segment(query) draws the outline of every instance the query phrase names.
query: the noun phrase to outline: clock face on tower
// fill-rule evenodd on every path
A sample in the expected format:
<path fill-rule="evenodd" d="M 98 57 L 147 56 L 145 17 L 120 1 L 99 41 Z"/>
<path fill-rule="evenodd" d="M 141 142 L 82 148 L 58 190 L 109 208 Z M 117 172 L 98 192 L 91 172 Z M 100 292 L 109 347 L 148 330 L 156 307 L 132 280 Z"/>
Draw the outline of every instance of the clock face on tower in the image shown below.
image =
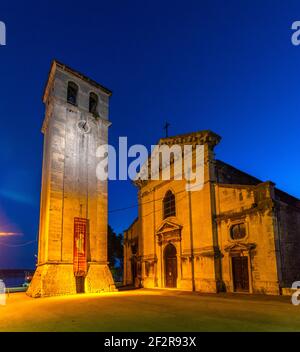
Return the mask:
<path fill-rule="evenodd" d="M 90 132 L 90 126 L 87 121 L 83 120 L 80 120 L 77 124 L 77 128 L 78 128 L 80 132 L 86 134 Z"/>

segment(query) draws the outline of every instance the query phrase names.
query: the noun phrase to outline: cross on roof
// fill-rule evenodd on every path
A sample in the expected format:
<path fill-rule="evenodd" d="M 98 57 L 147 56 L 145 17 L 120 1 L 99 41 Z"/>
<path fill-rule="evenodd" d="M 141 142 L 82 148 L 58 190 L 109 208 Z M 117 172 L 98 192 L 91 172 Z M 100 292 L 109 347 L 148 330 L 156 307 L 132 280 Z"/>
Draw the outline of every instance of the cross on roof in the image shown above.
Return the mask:
<path fill-rule="evenodd" d="M 164 128 L 166 132 L 166 139 L 168 136 L 168 129 L 170 125 L 170 123 L 166 122 L 164 126 Z"/>

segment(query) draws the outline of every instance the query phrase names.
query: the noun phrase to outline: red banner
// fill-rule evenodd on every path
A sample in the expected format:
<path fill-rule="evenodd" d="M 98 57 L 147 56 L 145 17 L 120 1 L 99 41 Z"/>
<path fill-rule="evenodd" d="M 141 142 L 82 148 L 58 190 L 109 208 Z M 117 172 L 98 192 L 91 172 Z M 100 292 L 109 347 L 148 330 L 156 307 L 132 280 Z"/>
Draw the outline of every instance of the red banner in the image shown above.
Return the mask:
<path fill-rule="evenodd" d="M 85 276 L 87 272 L 87 243 L 88 223 L 88 219 L 80 218 L 74 218 L 74 231 L 73 262 L 74 276 Z"/>

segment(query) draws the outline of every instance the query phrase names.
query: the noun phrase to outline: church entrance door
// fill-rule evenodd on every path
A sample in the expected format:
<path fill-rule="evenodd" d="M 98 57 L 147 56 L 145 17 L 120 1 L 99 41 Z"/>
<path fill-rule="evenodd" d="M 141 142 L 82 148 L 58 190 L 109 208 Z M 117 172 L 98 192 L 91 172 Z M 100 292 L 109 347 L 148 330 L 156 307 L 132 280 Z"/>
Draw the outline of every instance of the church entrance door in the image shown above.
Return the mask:
<path fill-rule="evenodd" d="M 164 253 L 165 269 L 165 286 L 168 288 L 176 288 L 177 286 L 177 258 L 176 254 L 177 254 L 175 246 L 171 244 L 168 244 L 165 249 Z"/>
<path fill-rule="evenodd" d="M 249 292 L 249 282 L 248 261 L 248 257 L 246 256 L 235 256 L 237 257 L 232 257 L 232 265 L 233 277 L 234 291 L 237 292 Z"/>

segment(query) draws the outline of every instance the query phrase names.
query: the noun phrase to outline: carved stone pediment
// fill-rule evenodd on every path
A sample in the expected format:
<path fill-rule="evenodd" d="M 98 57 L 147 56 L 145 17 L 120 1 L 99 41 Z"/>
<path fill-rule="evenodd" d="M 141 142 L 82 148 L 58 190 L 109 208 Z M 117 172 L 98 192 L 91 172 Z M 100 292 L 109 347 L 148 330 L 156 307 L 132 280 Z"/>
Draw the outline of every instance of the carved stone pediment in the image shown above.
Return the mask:
<path fill-rule="evenodd" d="M 156 235 L 158 239 L 158 243 L 161 245 L 163 243 L 181 241 L 181 233 L 182 225 L 181 225 L 177 222 L 175 218 L 169 218 L 164 220 L 158 228 L 156 232 Z"/>
<path fill-rule="evenodd" d="M 160 245 L 171 242 L 176 242 L 181 241 L 181 232 L 179 231 L 175 231 L 171 232 L 168 232 L 157 234 L 158 244 Z"/>
<path fill-rule="evenodd" d="M 174 218 L 170 219 L 168 219 L 170 218 L 166 219 L 161 223 L 156 232 L 157 235 L 160 234 L 168 232 L 177 231 L 181 231 L 182 225 L 179 224 Z"/>
<path fill-rule="evenodd" d="M 257 247 L 255 243 L 246 243 L 238 242 L 236 243 L 231 243 L 224 247 L 224 250 L 227 252 L 244 252 L 242 251 L 248 252 Z"/>

